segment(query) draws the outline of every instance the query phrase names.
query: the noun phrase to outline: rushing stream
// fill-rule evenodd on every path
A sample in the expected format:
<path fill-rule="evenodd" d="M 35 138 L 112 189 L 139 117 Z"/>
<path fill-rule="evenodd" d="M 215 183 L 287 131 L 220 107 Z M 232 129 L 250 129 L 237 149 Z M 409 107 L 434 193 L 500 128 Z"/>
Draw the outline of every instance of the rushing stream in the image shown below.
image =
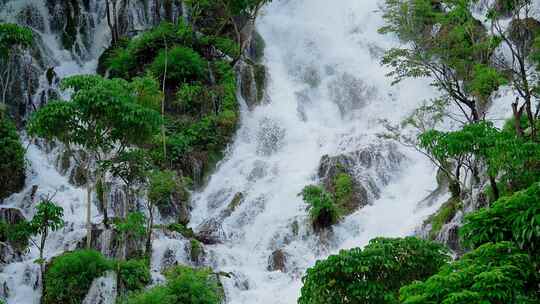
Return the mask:
<path fill-rule="evenodd" d="M 267 44 L 264 61 L 270 76 L 265 104 L 251 110 L 243 106 L 242 123 L 226 155 L 204 190 L 193 194 L 193 211 L 190 226 L 197 231 L 214 219 L 221 244 L 205 246 L 206 255 L 204 263 L 214 267 L 216 271 L 230 272 L 232 277 L 223 279 L 228 303 L 264 304 L 295 303 L 300 291 L 302 275 L 315 261 L 341 249 L 364 245 L 372 238 L 378 236 L 401 236 L 410 234 L 439 204 L 419 208 L 419 203 L 436 187 L 435 170 L 423 155 L 376 136 L 385 130 L 381 121 L 399 122 L 425 99 L 432 97 L 434 93 L 426 80 L 408 81 L 394 87 L 385 75 L 388 71 L 380 66 L 380 54 L 396 42 L 377 33 L 382 21 L 377 0 L 276 0 L 264 10 L 257 27 Z M 55 200 L 64 207 L 68 224 L 63 230 L 53 234 L 47 249 L 47 259 L 74 248 L 84 235 L 84 190 L 68 184 L 68 178 L 57 171 L 55 149 L 51 152 L 27 141 L 29 164 L 27 186 L 23 192 L 12 196 L 0 208 L 11 207 L 21 208 L 28 217 L 38 196 L 56 192 Z M 329 233 L 316 234 L 310 226 L 305 204 L 298 195 L 304 186 L 317 183 L 320 163 L 325 155 L 342 157 L 347 160 L 356 179 L 368 185 L 369 205 L 347 217 Z M 104 45 L 107 29 L 96 1 L 89 1 L 96 14 L 92 47 L 81 58 L 61 49 L 57 38 L 46 25 L 41 35 L 59 76 L 88 72 L 95 69 L 97 55 Z M 9 304 L 39 303 L 38 267 L 32 262 L 38 253 L 32 250 L 20 261 L 0 269 L 0 296 L 6 296 Z M 159 270 L 173 252 L 173 262 L 188 263 L 184 248 L 186 240 L 158 234 L 154 244 L 152 264 L 155 279 L 159 279 Z M 242 203 L 229 214 L 223 215 L 228 204 L 238 193 L 242 193 Z M 281 259 L 281 270 L 275 271 L 269 267 L 277 251 Z M 5 7 L 0 16 L 4 17 L 13 13 Z M 31 2 L 39 6 L 41 1 L 10 1 L 14 3 Z M 100 222 L 100 217 L 94 209 L 94 222 Z M 36 193 L 31 196 L 33 185 L 40 185 Z"/>

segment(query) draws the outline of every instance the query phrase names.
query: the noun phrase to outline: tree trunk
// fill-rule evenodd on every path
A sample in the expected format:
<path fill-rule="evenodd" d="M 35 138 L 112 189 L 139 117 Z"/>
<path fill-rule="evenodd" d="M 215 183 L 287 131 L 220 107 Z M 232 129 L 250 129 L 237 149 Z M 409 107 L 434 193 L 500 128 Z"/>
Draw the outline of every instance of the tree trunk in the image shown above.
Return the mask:
<path fill-rule="evenodd" d="M 522 128 L 521 127 L 521 119 L 523 108 L 518 109 L 518 100 L 520 99 L 516 99 L 516 100 L 513 104 L 512 102 L 512 107 L 514 119 L 514 126 L 516 133 L 519 137 L 523 137 L 524 133 Z"/>
<path fill-rule="evenodd" d="M 87 237 L 86 248 L 89 249 L 91 248 L 92 236 L 91 212 L 91 191 L 92 193 L 91 176 L 90 161 L 89 159 L 89 163 L 87 166 L 87 177 L 86 175 L 87 181 L 87 214 L 86 218 L 87 222 Z"/>
<path fill-rule="evenodd" d="M 498 200 L 500 196 L 499 190 L 494 176 L 490 174 L 489 177 L 490 185 L 492 189 L 494 198 L 494 200 Z"/>

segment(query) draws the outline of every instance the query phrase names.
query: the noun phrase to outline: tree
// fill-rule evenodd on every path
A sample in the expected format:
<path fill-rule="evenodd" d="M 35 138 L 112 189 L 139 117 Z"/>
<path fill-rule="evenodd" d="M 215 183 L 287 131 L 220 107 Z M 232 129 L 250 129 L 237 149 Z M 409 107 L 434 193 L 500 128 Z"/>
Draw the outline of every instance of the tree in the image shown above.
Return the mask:
<path fill-rule="evenodd" d="M 138 191 L 146 182 L 148 173 L 152 167 L 151 161 L 148 155 L 148 151 L 138 148 L 127 150 L 122 151 L 112 158 L 101 162 L 100 167 L 103 172 L 110 172 L 112 176 L 119 178 L 122 180 L 126 187 L 126 201 L 124 204 L 123 216 L 127 216 L 128 211 L 127 208 L 128 205 L 134 203 L 135 198 Z M 106 205 L 103 207 L 106 215 Z M 104 199 L 102 201 L 106 203 Z"/>
<path fill-rule="evenodd" d="M 417 280 L 422 280 L 437 272 L 449 259 L 448 252 L 442 245 L 412 237 L 402 238 L 402 239 L 380 238 L 372 239 L 364 249 L 356 248 L 349 250 L 343 250 L 337 255 L 333 255 L 322 261 L 317 261 L 314 267 L 310 268 L 302 280 L 304 284 L 301 291 L 301 296 L 298 301 L 299 304 L 332 304 L 353 303 L 357 304 L 386 303 L 397 303 L 398 289 L 403 286 Z"/>
<path fill-rule="evenodd" d="M 75 145 L 84 148 L 87 155 L 85 159 L 76 158 L 77 162 L 84 166 L 86 172 L 87 204 L 87 247 L 91 245 L 91 196 L 95 183 L 96 175 L 93 169 L 95 164 L 113 157 L 132 145 L 139 145 L 148 142 L 159 130 L 162 120 L 158 112 L 140 103 L 147 98 L 139 86 L 121 79 L 105 79 L 99 76 L 91 75 L 80 75 L 64 79 L 61 84 L 61 89 L 72 89 L 73 93 L 70 102 L 58 101 L 52 101 L 32 115 L 28 128 L 29 133 L 50 140 L 57 140 L 65 144 L 66 148 L 70 151 Z"/>
<path fill-rule="evenodd" d="M 524 114 L 529 123 L 531 137 L 535 139 L 537 132 L 537 127 L 535 121 L 538 117 L 540 107 L 537 106 L 535 115 L 532 103 L 538 96 L 538 89 L 536 83 L 538 74 L 535 70 L 535 64 L 533 48 L 534 41 L 540 31 L 540 22 L 533 18 L 531 13 L 533 9 L 532 1 L 528 0 L 500 0 L 491 8 L 486 16 L 491 23 L 491 29 L 494 35 L 500 38 L 505 47 L 503 51 L 497 52 L 494 57 L 494 63 L 497 69 L 504 71 L 509 75 L 510 83 L 517 94 L 516 100 L 512 105 L 516 131 L 519 136 L 525 136 L 524 131 L 520 123 Z M 509 26 L 505 26 L 507 18 L 511 19 Z"/>
<path fill-rule="evenodd" d="M 464 0 L 455 1 L 451 0 L 436 1 L 426 0 L 386 0 L 384 15 L 386 25 L 380 29 L 380 33 L 397 35 L 405 43 L 406 47 L 389 49 L 384 55 L 382 63 L 393 70 L 387 75 L 394 77 L 396 84 L 406 78 L 432 77 L 432 85 L 443 92 L 442 98 L 458 107 L 468 122 L 477 122 L 483 118 L 483 110 L 487 105 L 491 94 L 503 83 L 503 78 L 493 69 L 488 66 L 493 53 L 500 43 L 499 38 L 489 36 L 480 22 L 474 18 L 470 8 L 472 1 Z"/>
<path fill-rule="evenodd" d="M 2 98 L 2 103 L 6 105 L 6 97 L 7 91 L 12 84 L 12 78 L 13 60 L 18 50 L 27 48 L 31 46 L 33 42 L 33 36 L 32 31 L 28 28 L 19 26 L 19 25 L 7 23 L 0 23 L 0 67 L 4 67 L 0 71 L 0 79 Z"/>
<path fill-rule="evenodd" d="M 45 265 L 44 252 L 47 239 L 50 231 L 56 231 L 64 226 L 63 215 L 63 208 L 57 205 L 49 199 L 45 199 L 36 206 L 36 213 L 32 219 L 27 225 L 29 235 L 40 235 L 39 243 L 37 243 L 32 239 L 30 239 L 31 243 L 39 250 L 39 257 L 36 261 L 40 266 L 41 276 L 43 279 Z"/>
<path fill-rule="evenodd" d="M 530 257 L 522 252 L 510 242 L 488 243 L 469 253 L 465 254 L 462 258 L 443 267 L 437 274 L 422 282 L 413 283 L 400 289 L 400 303 L 409 304 L 446 303 L 450 304 L 495 303 L 538 303 L 535 294 L 535 289 L 538 285 L 535 281 L 535 270 Z"/>

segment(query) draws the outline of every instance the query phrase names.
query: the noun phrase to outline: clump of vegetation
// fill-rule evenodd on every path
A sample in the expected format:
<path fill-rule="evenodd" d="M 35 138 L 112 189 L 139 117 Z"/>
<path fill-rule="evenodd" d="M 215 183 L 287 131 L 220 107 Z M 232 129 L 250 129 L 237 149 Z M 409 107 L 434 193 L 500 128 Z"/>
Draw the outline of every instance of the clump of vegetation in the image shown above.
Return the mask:
<path fill-rule="evenodd" d="M 117 262 L 115 266 L 119 280 L 122 289 L 128 292 L 140 291 L 151 282 L 151 276 L 150 271 L 147 260 L 143 259 L 136 260 L 135 258 L 131 260 Z"/>
<path fill-rule="evenodd" d="M 153 62 L 150 67 L 150 71 L 160 79 L 166 78 L 164 79 L 173 83 L 187 83 L 195 80 L 199 81 L 204 80 L 207 74 L 207 64 L 198 53 L 193 50 L 193 49 L 181 46 L 175 46 L 175 48 L 162 50 L 160 52 Z"/>
<path fill-rule="evenodd" d="M 312 224 L 315 230 L 327 228 L 337 223 L 340 219 L 342 215 L 342 210 L 337 206 L 335 201 L 331 194 L 329 193 L 320 186 L 311 185 L 305 187 L 300 195 L 304 198 L 303 199 L 308 205 L 308 209 Z"/>
<path fill-rule="evenodd" d="M 111 263 L 97 251 L 91 250 L 78 250 L 80 251 L 67 252 L 59 256 L 54 258 L 48 266 L 44 276 L 43 303 L 48 304 L 64 303 L 69 304 L 76 304 L 81 303 L 88 291 L 94 279 L 103 275 L 105 271 L 113 269 Z"/>
<path fill-rule="evenodd" d="M 222 292 L 215 276 L 210 269 L 196 269 L 185 266 L 177 266 L 165 272 L 167 282 L 163 285 L 157 286 L 145 291 L 133 294 L 124 300 L 123 304 L 141 304 L 156 303 L 179 304 L 218 304 L 222 299 Z"/>
<path fill-rule="evenodd" d="M 397 303 L 399 288 L 409 283 L 427 278 L 438 271 L 449 259 L 447 251 L 442 245 L 412 237 L 400 239 L 379 238 L 371 240 L 364 249 L 356 248 L 349 250 L 343 250 L 337 255 L 333 255 L 322 261 L 318 261 L 315 266 L 309 269 L 302 280 L 304 284 L 298 304 L 305 304 L 378 303 Z"/>
<path fill-rule="evenodd" d="M 25 150 L 21 143 L 14 124 L 0 106 L 0 186 L 0 201 L 11 194 L 19 191 L 23 188 L 25 181 Z"/>
<path fill-rule="evenodd" d="M 464 243 L 472 248 L 476 248 L 485 243 L 494 242 L 511 241 L 520 248 L 530 253 L 533 257 L 538 258 L 540 254 L 540 183 L 535 183 L 525 190 L 501 198 L 492 204 L 490 208 L 484 208 L 470 214 L 465 217 L 464 224 L 460 231 Z"/>
<path fill-rule="evenodd" d="M 400 303 L 408 304 L 433 303 L 536 303 L 538 299 L 535 294 L 535 268 L 529 256 L 521 251 L 510 242 L 503 242 L 499 243 L 486 243 L 458 260 L 445 266 L 435 275 L 423 282 L 416 282 L 400 289 Z"/>
<path fill-rule="evenodd" d="M 354 183 L 353 179 L 349 174 L 345 173 L 340 173 L 334 177 L 333 183 L 335 203 L 341 208 L 342 208 L 348 212 L 353 211 L 351 205 L 354 198 Z"/>

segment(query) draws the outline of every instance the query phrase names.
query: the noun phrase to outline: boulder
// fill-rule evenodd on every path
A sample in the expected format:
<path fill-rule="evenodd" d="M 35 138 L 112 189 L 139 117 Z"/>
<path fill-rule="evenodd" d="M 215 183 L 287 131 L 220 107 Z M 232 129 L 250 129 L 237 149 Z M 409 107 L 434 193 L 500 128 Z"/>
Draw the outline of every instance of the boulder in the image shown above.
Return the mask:
<path fill-rule="evenodd" d="M 267 270 L 270 271 L 277 271 L 286 272 L 287 270 L 286 264 L 287 262 L 287 255 L 283 250 L 279 249 L 272 252 L 272 253 L 268 259 L 268 263 Z"/>
<path fill-rule="evenodd" d="M 196 239 L 200 241 L 205 244 L 216 244 L 221 242 L 225 237 L 225 233 L 222 227 L 222 220 L 214 218 L 210 218 L 197 227 Z"/>

